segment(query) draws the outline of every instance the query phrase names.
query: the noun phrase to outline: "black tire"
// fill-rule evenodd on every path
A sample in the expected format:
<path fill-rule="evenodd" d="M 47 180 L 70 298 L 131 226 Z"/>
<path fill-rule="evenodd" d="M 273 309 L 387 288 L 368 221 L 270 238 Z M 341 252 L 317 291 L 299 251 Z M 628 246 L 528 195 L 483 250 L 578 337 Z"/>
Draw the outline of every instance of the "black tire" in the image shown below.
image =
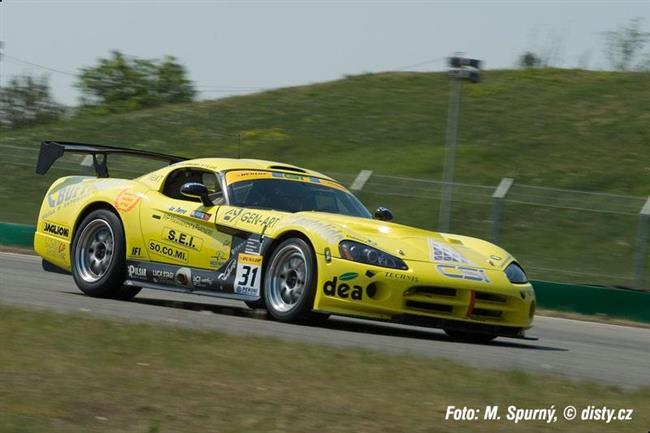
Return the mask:
<path fill-rule="evenodd" d="M 125 279 L 125 236 L 121 221 L 118 216 L 109 210 L 101 209 L 92 212 L 86 216 L 78 226 L 73 240 L 71 252 L 72 257 L 72 275 L 78 287 L 84 294 L 94 297 L 121 299 L 131 299 L 140 291 L 140 287 L 122 286 Z"/>
<path fill-rule="evenodd" d="M 272 318 L 284 322 L 294 322 L 308 320 L 315 316 L 312 312 L 314 299 L 316 291 L 317 272 L 315 255 L 310 245 L 302 239 L 297 237 L 287 239 L 277 246 L 271 255 L 265 270 L 264 278 L 263 297 L 265 306 Z M 283 291 L 281 287 L 286 283 L 287 290 Z M 297 262 L 303 262 L 302 272 L 301 267 Z M 282 273 L 282 269 L 288 269 L 286 273 Z M 285 263 L 289 265 L 285 268 Z"/>
<path fill-rule="evenodd" d="M 460 331 L 451 329 L 444 329 L 445 333 L 454 340 L 473 343 L 488 343 L 497 338 L 497 335 L 481 333 L 476 333 L 464 331 Z"/>

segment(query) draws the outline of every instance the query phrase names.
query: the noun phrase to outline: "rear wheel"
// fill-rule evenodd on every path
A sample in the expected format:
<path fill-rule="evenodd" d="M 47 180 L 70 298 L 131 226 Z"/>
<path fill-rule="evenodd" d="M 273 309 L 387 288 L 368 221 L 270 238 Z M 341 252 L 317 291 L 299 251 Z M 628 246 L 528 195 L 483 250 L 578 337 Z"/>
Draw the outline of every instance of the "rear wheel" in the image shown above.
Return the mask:
<path fill-rule="evenodd" d="M 476 333 L 464 331 L 460 331 L 451 329 L 444 329 L 445 333 L 453 339 L 459 341 L 475 343 L 487 343 L 495 339 L 497 335 L 490 334 Z"/>
<path fill-rule="evenodd" d="M 117 215 L 103 208 L 92 212 L 84 218 L 77 230 L 73 241 L 72 252 L 72 274 L 76 284 L 84 294 L 95 297 L 102 297 L 118 299 L 131 299 L 140 291 L 140 287 L 122 286 L 125 278 L 125 239 L 123 227 Z"/>
<path fill-rule="evenodd" d="M 313 316 L 312 311 L 316 288 L 316 263 L 315 256 L 309 244 L 300 238 L 289 238 L 281 243 L 274 251 L 270 258 L 269 264 L 266 269 L 264 281 L 264 302 L 270 315 L 277 320 L 287 322 L 309 319 Z"/>

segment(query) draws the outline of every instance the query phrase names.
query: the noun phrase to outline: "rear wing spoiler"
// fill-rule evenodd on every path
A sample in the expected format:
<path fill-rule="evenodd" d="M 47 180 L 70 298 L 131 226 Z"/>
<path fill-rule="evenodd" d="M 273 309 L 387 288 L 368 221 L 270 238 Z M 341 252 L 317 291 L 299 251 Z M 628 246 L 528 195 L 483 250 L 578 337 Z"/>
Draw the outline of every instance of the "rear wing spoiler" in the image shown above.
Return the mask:
<path fill-rule="evenodd" d="M 66 153 L 79 153 L 92 155 L 93 166 L 98 178 L 105 178 L 109 177 L 107 164 L 108 154 L 122 154 L 157 160 L 166 161 L 170 164 L 187 160 L 187 158 L 153 152 L 102 145 L 77 143 L 71 142 L 47 141 L 42 141 L 36 167 L 36 173 L 43 175 L 50 169 L 54 162 Z"/>

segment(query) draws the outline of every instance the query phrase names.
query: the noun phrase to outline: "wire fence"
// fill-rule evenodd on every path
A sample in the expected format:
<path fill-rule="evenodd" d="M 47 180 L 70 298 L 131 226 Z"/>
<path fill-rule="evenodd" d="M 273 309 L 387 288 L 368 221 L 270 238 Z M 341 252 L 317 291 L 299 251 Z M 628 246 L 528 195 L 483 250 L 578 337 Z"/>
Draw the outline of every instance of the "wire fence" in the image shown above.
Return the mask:
<path fill-rule="evenodd" d="M 649 217 L 640 214 L 649 197 L 641 197 L 550 188 L 518 184 L 516 179 L 502 200 L 494 197 L 498 185 L 489 186 L 453 183 L 451 232 L 492 240 L 512 253 L 526 268 L 531 278 L 573 283 L 608 285 L 644 289 L 650 289 L 648 235 Z M 397 222 L 435 230 L 438 225 L 438 213 L 443 181 L 380 175 L 372 175 L 360 191 L 355 191 L 370 209 L 383 205 L 394 211 Z M 350 186 L 357 174 L 342 173 L 327 173 Z"/>
<path fill-rule="evenodd" d="M 516 179 L 502 200 L 495 198 L 496 185 L 453 184 L 451 232 L 494 241 L 517 257 L 532 278 L 564 282 L 620 286 L 650 289 L 648 225 L 650 227 L 650 216 L 643 216 L 640 212 L 649 198 L 611 194 L 549 188 L 518 184 Z M 34 224 L 40 202 L 48 187 L 56 177 L 74 174 L 94 175 L 93 168 L 82 165 L 83 155 L 64 155 L 45 176 L 34 176 L 34 170 L 38 153 L 38 145 L 20 146 L 5 142 L 0 144 L 0 159 L 3 171 L 0 175 L 0 220 Z M 371 210 L 379 206 L 390 207 L 399 223 L 435 230 L 438 224 L 438 213 L 443 181 L 372 174 L 360 191 L 354 191 Z M 158 162 L 111 155 L 111 177 L 133 178 L 163 166 Z M 347 185 L 352 185 L 358 174 L 329 172 L 332 177 Z"/>

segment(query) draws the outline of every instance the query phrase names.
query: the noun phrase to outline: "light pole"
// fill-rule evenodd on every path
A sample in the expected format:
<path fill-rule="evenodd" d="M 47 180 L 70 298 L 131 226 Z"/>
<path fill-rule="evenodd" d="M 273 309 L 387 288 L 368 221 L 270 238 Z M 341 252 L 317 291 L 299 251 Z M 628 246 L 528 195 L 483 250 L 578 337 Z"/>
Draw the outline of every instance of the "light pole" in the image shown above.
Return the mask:
<path fill-rule="evenodd" d="M 479 71 L 481 62 L 479 60 L 460 57 L 449 57 L 449 75 L 451 84 L 448 113 L 448 121 L 446 135 L 445 157 L 443 169 L 443 182 L 440 201 L 438 230 L 442 232 L 448 232 L 450 228 L 451 198 L 452 200 L 455 159 L 457 140 L 458 122 L 460 107 L 460 98 L 461 84 L 464 79 L 473 82 L 477 82 L 480 80 Z"/>
<path fill-rule="evenodd" d="M 0 87 L 2 87 L 2 58 L 3 54 L 4 42 L 0 40 Z"/>

